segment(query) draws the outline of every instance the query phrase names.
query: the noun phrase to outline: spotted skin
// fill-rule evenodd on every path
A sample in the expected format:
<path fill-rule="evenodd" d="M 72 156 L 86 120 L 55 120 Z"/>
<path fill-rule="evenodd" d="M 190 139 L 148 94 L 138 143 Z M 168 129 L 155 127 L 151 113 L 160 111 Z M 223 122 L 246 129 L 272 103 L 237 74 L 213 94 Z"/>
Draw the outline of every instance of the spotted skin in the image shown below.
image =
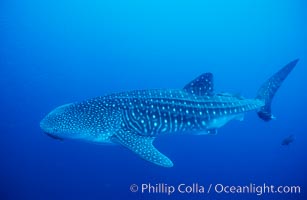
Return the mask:
<path fill-rule="evenodd" d="M 265 98 L 261 98 L 261 93 L 254 99 L 247 99 L 234 95 L 222 93 L 214 93 L 213 88 L 213 75 L 210 73 L 205 73 L 195 79 L 186 85 L 183 89 L 149 90 L 140 90 L 127 92 L 117 93 L 91 99 L 78 103 L 73 103 L 61 106 L 55 109 L 46 116 L 40 123 L 41 128 L 49 135 L 57 139 L 68 138 L 79 139 L 102 143 L 119 144 L 129 149 L 144 159 L 155 164 L 165 167 L 172 167 L 173 163 L 169 158 L 157 150 L 153 145 L 153 141 L 157 136 L 169 134 L 215 134 L 217 129 L 221 127 L 231 120 L 236 119 L 243 119 L 243 114 L 252 110 L 258 110 L 267 106 L 266 102 L 271 103 L 270 96 L 274 96 L 274 94 L 266 95 Z M 279 72 L 269 79 L 280 85 L 278 80 Z M 276 90 L 259 89 L 267 94 L 272 90 L 275 94 Z M 264 87 L 269 88 L 270 83 L 265 83 Z"/>
<path fill-rule="evenodd" d="M 209 126 L 211 125 L 220 118 L 231 118 L 251 110 L 254 110 L 264 105 L 263 101 L 255 99 L 241 99 L 231 96 L 226 96 L 218 94 L 213 96 L 200 96 L 189 93 L 183 90 L 144 90 L 142 91 L 134 91 L 126 93 L 117 94 L 106 97 L 99 98 L 99 100 L 112 107 L 112 106 L 122 113 L 122 122 L 121 126 L 140 135 L 147 136 L 157 136 L 163 134 L 169 134 L 181 132 L 186 132 L 190 133 L 204 131 L 210 128 L 218 128 L 220 127 Z"/>

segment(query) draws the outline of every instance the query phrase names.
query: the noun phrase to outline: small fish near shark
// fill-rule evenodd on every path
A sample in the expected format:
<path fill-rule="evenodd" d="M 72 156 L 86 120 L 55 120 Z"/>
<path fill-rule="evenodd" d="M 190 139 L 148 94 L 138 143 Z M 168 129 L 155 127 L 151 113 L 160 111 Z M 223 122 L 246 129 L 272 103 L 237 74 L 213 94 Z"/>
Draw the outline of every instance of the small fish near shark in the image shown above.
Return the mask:
<path fill-rule="evenodd" d="M 281 145 L 286 146 L 287 146 L 294 142 L 295 138 L 296 137 L 292 134 L 288 136 L 289 137 L 284 138 L 281 144 Z"/>
<path fill-rule="evenodd" d="M 219 93 L 214 91 L 213 73 L 205 73 L 190 82 L 181 89 L 162 89 L 140 90 L 117 93 L 94 98 L 80 102 L 67 104 L 56 108 L 52 111 L 40 122 L 40 126 L 43 131 L 53 138 L 61 140 L 65 138 L 74 139 L 78 139 L 100 143 L 122 145 L 144 159 L 152 163 L 165 167 L 172 167 L 173 163 L 169 158 L 154 147 L 153 142 L 157 136 L 169 134 L 193 134 L 197 135 L 212 134 L 216 134 L 218 129 L 230 121 L 235 119 L 242 120 L 245 112 L 255 110 L 260 118 L 265 121 L 269 121 L 274 118 L 271 112 L 271 103 L 275 94 L 283 82 L 296 65 L 298 61 L 298 59 L 289 63 L 267 80 L 260 88 L 255 98 L 248 99 L 227 93 Z"/>

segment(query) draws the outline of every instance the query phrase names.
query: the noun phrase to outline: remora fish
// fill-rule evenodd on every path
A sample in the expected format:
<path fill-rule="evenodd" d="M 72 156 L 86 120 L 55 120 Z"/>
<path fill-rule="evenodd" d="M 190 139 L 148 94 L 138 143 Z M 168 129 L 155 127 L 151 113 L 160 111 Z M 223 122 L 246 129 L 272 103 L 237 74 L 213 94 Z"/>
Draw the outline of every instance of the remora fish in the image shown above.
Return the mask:
<path fill-rule="evenodd" d="M 168 134 L 184 133 L 191 134 L 216 134 L 216 130 L 224 125 L 231 120 L 236 119 L 243 119 L 244 113 L 252 110 L 256 110 L 259 117 L 265 121 L 269 121 L 274 118 L 271 112 L 271 102 L 276 92 L 284 80 L 293 69 L 298 61 L 298 59 L 289 63 L 265 82 L 260 88 L 256 97 L 251 99 L 247 99 L 234 95 L 214 92 L 213 87 L 213 75 L 210 73 L 205 73 L 189 83 L 182 89 L 146 90 L 142 90 L 118 93 L 91 99 L 82 102 L 69 104 L 61 106 L 53 110 L 41 121 L 40 126 L 44 132 L 56 139 L 70 138 L 73 139 L 79 139 L 101 143 L 117 143 L 129 149 L 144 159 L 155 164 L 165 167 L 172 167 L 173 163 L 169 158 L 160 152 L 153 146 L 153 142 L 157 136 Z"/>

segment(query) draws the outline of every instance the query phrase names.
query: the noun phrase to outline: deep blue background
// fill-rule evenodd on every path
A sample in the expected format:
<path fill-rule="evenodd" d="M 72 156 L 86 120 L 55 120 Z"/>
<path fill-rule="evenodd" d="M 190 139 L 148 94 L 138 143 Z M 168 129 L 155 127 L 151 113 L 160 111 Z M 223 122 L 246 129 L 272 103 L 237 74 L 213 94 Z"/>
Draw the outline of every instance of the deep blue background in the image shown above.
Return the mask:
<path fill-rule="evenodd" d="M 307 162 L 306 109 L 307 5 L 303 0 L 263 0 L 253 1 L 233 0 L 173 1 L 79 0 L 44 1 L 38 0 L 1 0 L 0 5 L 0 123 L 0 199 L 111 199 L 217 199 L 306 199 Z M 170 169 L 161 168 L 144 161 L 129 151 L 119 146 L 106 146 L 76 141 L 59 142 L 51 139 L 40 131 L 39 122 L 49 111 L 59 105 L 119 91 L 153 88 L 181 88 L 188 82 L 203 72 L 214 72 L 216 90 L 239 93 L 247 97 L 254 97 L 258 88 L 270 75 L 295 58 L 301 59 L 297 67 L 282 86 L 273 103 L 273 111 L 278 120 L 267 123 L 262 122 L 253 112 L 247 114 L 243 122 L 234 121 L 221 128 L 217 136 L 167 136 L 156 139 L 155 145 L 174 161 L 175 166 Z M 197 182 L 204 185 L 219 183 L 231 185 L 263 184 L 288 185 L 301 185 L 302 194 L 265 195 L 261 197 L 254 194 L 226 195 L 179 195 L 171 197 L 164 195 L 145 195 L 130 193 L 129 186 L 133 183 L 139 184 L 148 182 L 173 184 Z M 281 141 L 290 134 L 295 134 L 296 140 L 289 147 L 281 146 Z"/>

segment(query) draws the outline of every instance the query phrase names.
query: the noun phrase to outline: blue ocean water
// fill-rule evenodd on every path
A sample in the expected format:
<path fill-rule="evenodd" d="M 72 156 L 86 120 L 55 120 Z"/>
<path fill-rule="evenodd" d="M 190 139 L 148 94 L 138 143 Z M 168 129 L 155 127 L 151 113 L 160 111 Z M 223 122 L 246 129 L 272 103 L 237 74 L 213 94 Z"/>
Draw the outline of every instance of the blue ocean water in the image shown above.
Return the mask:
<path fill-rule="evenodd" d="M 307 177 L 306 95 L 307 33 L 306 23 L 307 3 L 302 0 L 217 1 L 199 0 L 186 1 L 94 0 L 85 1 L 79 0 L 46 1 L 34 0 L 1 0 L 0 5 L 0 107 L 1 113 L 0 128 L 1 132 L 0 147 L 0 200 L 25 199 L 98 199 L 274 199 L 306 199 Z M 238 93 L 251 98 L 255 96 L 258 88 L 268 77 L 292 60 L 300 57 L 298 65 L 284 83 L 274 99 L 272 108 L 277 120 L 266 123 L 260 120 L 254 112 L 247 113 L 243 122 L 233 121 L 218 130 L 218 134 L 197 136 L 189 135 L 165 136 L 157 138 L 154 145 L 173 160 L 174 168 L 163 168 L 147 162 L 120 146 L 106 146 L 77 141 L 57 141 L 48 137 L 40 130 L 39 122 L 46 114 L 59 105 L 126 90 L 161 88 L 180 88 L 203 72 L 211 72 L 215 75 L 215 91 Z M 275 194 L 213 192 L 214 186 L 219 185 L 228 186 L 243 186 L 248 185 L 300 186 L 300 193 Z M 170 195 L 160 191 L 141 192 L 142 185 L 166 186 L 193 185 L 203 185 L 206 191 L 212 183 L 212 192 L 203 194 L 195 192 L 182 194 L 178 191 Z M 294 142 L 287 146 L 281 146 L 282 140 L 292 134 L 296 136 Z M 131 192 L 129 187 L 135 183 L 139 188 L 139 192 Z"/>

